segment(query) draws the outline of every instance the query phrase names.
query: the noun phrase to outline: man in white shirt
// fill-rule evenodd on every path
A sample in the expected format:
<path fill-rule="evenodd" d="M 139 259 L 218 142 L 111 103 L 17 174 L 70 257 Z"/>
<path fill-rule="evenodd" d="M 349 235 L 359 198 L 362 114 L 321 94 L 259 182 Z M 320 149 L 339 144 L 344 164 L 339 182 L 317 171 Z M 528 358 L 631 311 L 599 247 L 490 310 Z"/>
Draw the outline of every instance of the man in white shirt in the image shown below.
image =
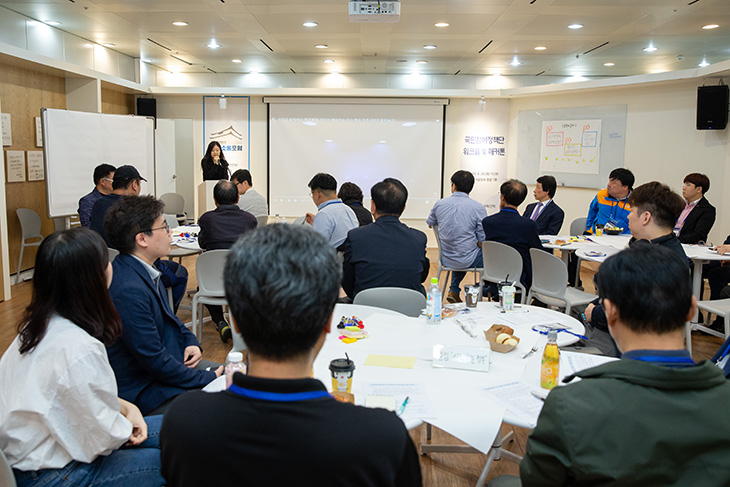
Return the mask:
<path fill-rule="evenodd" d="M 268 206 L 265 198 L 254 189 L 250 172 L 245 169 L 239 169 L 232 174 L 230 180 L 237 186 L 239 197 L 238 206 L 243 210 L 253 214 L 256 218 L 268 216 Z"/>
<path fill-rule="evenodd" d="M 313 202 L 318 206 L 318 214 L 307 213 L 304 220 L 312 225 L 313 229 L 323 235 L 337 250 L 341 250 L 349 231 L 360 226 L 357 217 L 353 210 L 337 197 L 337 183 L 335 178 L 329 174 L 323 173 L 317 173 L 308 184 Z"/>
<path fill-rule="evenodd" d="M 486 240 L 481 222 L 487 215 L 484 205 L 470 198 L 469 194 L 473 188 L 475 179 L 471 171 L 459 170 L 451 176 L 451 187 L 452 195 L 436 202 L 433 207 L 426 222 L 431 228 L 437 224 L 441 249 L 442 264 L 447 267 L 464 269 L 483 266 L 483 260 L 481 248 L 481 242 Z M 453 271 L 447 301 L 451 303 L 461 302 L 460 293 L 460 284 L 467 273 L 462 271 Z"/>

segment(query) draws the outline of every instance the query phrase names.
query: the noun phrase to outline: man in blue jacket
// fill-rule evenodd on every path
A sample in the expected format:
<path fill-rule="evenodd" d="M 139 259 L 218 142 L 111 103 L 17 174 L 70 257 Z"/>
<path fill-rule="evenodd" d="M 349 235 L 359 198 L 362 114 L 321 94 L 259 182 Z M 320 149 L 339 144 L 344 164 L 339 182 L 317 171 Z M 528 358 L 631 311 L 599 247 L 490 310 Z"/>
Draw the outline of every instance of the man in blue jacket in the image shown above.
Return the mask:
<path fill-rule="evenodd" d="M 161 273 L 153 265 L 157 259 L 168 254 L 171 241 L 170 231 L 163 217 L 163 203 L 151 196 L 134 197 L 125 196 L 109 208 L 105 223 L 105 230 L 113 247 L 121 252 L 113 262 L 113 277 L 109 292 L 123 323 L 122 337 L 108 349 L 109 361 L 115 373 L 120 397 L 136 404 L 143 414 L 161 413 L 169 400 L 187 390 L 201 388 L 221 374 L 222 366 L 216 367 L 209 362 L 202 361 L 202 350 L 195 336 L 173 313 L 160 278 Z"/>
<path fill-rule="evenodd" d="M 500 187 L 500 212 L 485 218 L 482 222 L 486 241 L 494 241 L 508 245 L 518 251 L 522 257 L 523 265 L 522 273 L 520 280 L 527 290 L 531 287 L 532 280 L 532 268 L 529 250 L 533 248 L 544 250 L 540 241 L 535 222 L 531 220 L 520 216 L 517 207 L 525 200 L 527 193 L 527 186 L 522 182 L 514 178 L 503 183 Z M 496 286 L 494 284 L 490 292 L 496 295 Z M 509 276 L 513 279 L 518 276 Z"/>

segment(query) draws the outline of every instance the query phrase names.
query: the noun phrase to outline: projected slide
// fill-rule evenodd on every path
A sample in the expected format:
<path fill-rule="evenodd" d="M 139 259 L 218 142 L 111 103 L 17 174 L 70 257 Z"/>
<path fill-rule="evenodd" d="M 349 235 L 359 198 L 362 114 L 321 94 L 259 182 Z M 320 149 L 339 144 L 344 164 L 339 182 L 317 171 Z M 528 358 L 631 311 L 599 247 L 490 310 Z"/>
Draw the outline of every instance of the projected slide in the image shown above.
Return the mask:
<path fill-rule="evenodd" d="M 388 176 L 402 181 L 408 189 L 409 195 L 404 218 L 426 218 L 433 204 L 440 196 L 442 164 L 443 105 L 287 104 L 272 103 L 270 107 L 269 131 L 269 157 L 270 215 L 300 216 L 308 212 L 317 212 L 306 185 L 316 172 L 332 173 L 339 185 L 347 181 L 356 183 L 364 191 L 366 208 L 370 206 L 370 187 Z"/>

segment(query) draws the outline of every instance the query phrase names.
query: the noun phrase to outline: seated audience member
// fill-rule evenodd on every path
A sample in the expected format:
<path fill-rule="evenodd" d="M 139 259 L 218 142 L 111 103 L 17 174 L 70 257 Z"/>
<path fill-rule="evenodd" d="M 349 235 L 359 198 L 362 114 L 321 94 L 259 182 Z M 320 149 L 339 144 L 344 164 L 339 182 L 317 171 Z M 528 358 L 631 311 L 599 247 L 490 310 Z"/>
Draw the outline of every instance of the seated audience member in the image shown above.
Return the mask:
<path fill-rule="evenodd" d="M 358 220 L 359 226 L 363 226 L 373 222 L 373 217 L 370 211 L 363 206 L 363 193 L 359 186 L 351 182 L 346 182 L 341 185 L 337 196 L 348 206 L 354 211 Z"/>
<path fill-rule="evenodd" d="M 435 203 L 426 221 L 429 227 L 438 225 L 442 262 L 443 266 L 461 269 L 476 267 L 483 268 L 483 261 L 481 243 L 485 238 L 481 222 L 487 215 L 484 205 L 470 198 L 469 194 L 473 188 L 475 179 L 471 171 L 459 170 L 451 176 L 451 196 L 440 200 Z M 467 273 L 462 271 L 453 271 L 449 290 L 446 300 L 451 303 L 461 302 L 460 293 L 460 285 Z"/>
<path fill-rule="evenodd" d="M 716 210 L 705 197 L 710 185 L 709 179 L 706 175 L 698 173 L 690 173 L 683 180 L 682 195 L 686 202 L 686 206 L 675 223 L 674 230 L 678 236 L 681 243 L 694 244 L 707 241 L 708 235 L 715 221 L 716 215 Z"/>
<path fill-rule="evenodd" d="M 113 189 L 112 185 L 115 169 L 115 167 L 109 164 L 101 164 L 94 169 L 93 178 L 95 187 L 91 192 L 80 199 L 79 204 L 78 212 L 81 225 L 85 227 L 89 227 L 91 214 L 95 202 L 103 196 L 111 193 Z"/>
<path fill-rule="evenodd" d="M 308 184 L 313 202 L 318 206 L 317 216 L 307 212 L 305 219 L 313 228 L 324 236 L 332 246 L 341 251 L 348 231 L 359 226 L 358 220 L 355 212 L 340 199 L 336 196 L 337 182 L 333 176 L 323 173 L 317 173 Z"/>
<path fill-rule="evenodd" d="M 609 224 L 622 229 L 621 233 L 629 234 L 628 215 L 631 210 L 628 199 L 635 181 L 634 175 L 630 170 L 623 168 L 615 168 L 609 175 L 609 180 L 606 188 L 599 191 L 590 204 L 586 224 L 586 234 L 592 234 L 595 230 L 596 226 Z M 577 266 L 578 257 L 571 253 L 568 264 L 569 285 L 582 289 L 580 275 L 580 271 Z"/>
<path fill-rule="evenodd" d="M 681 212 L 684 205 L 683 199 L 667 185 L 657 182 L 650 182 L 637 187 L 628 198 L 628 204 L 632 207 L 627 220 L 632 237 L 628 245 L 632 245 L 637 241 L 645 241 L 668 249 L 686 262 L 687 258 L 679 240 L 672 231 L 677 215 Z M 605 332 L 609 331 L 605 311 L 600 304 L 600 299 L 596 299 L 593 303 L 589 304 L 585 311 L 585 320 L 596 328 Z M 689 272 L 685 278 L 689 279 Z"/>
<path fill-rule="evenodd" d="M 606 188 L 599 191 L 590 204 L 587 218 L 586 231 L 591 234 L 595 229 L 596 225 L 603 225 L 610 224 L 623 229 L 621 233 L 625 234 L 629 233 L 628 222 L 628 215 L 631 210 L 628 198 L 632 190 L 635 179 L 633 174 L 630 170 L 623 168 L 616 168 L 609 175 L 609 180 Z"/>
<path fill-rule="evenodd" d="M 713 406 L 730 403 L 730 386 L 722 371 L 710 361 L 694 363 L 683 342 L 685 323 L 694 317 L 697 302 L 692 295 L 686 260 L 670 249 L 640 243 L 607 259 L 597 273 L 599 293 L 605 308 L 610 331 L 622 354 L 621 359 L 582 371 L 564 378 L 565 383 L 579 376 L 580 382 L 553 389 L 547 396 L 536 426 L 528 438 L 525 455 L 520 465 L 521 483 L 525 486 L 688 486 L 692 485 L 713 486 L 727 485 L 730 478 L 730 415 L 717 413 Z"/>
<path fill-rule="evenodd" d="M 105 218 L 111 206 L 123 196 L 139 196 L 141 188 L 141 181 L 146 181 L 133 166 L 125 165 L 119 167 L 114 174 L 112 193 L 106 195 L 99 199 L 92 210 L 91 223 L 90 227 L 101 235 L 109 247 L 113 247 L 107 236 L 104 225 Z M 188 279 L 188 271 L 184 266 L 170 260 L 159 259 L 153 264 L 162 274 L 161 279 L 165 288 L 172 288 L 174 311 L 177 312 L 179 305 L 186 292 Z"/>
<path fill-rule="evenodd" d="M 710 299 L 713 300 L 721 299 L 720 293 L 730 282 L 730 265 L 722 265 L 724 262 L 712 261 L 703 265 L 703 277 L 708 279 L 710 287 Z M 713 248 L 718 254 L 723 255 L 730 253 L 730 236 L 728 236 L 722 245 L 716 246 Z"/>
<path fill-rule="evenodd" d="M 425 296 L 426 292 L 422 284 L 428 276 L 430 268 L 430 262 L 426 255 L 427 236 L 422 232 L 409 227 L 399 221 L 399 217 L 405 209 L 408 193 L 406 187 L 397 179 L 387 178 L 371 187 L 371 211 L 375 219 L 373 224 L 353 229 L 348 233 L 344 245 L 344 272 L 342 286 L 350 300 L 362 290 L 378 287 L 399 287 L 417 290 Z"/>
<path fill-rule="evenodd" d="M 538 177 L 533 194 L 538 203 L 529 204 L 522 216 L 535 221 L 539 235 L 558 235 L 564 220 L 564 212 L 553 200 L 556 192 L 557 184 L 556 180 L 553 176 L 547 175 Z"/>
<path fill-rule="evenodd" d="M 111 246 L 104 228 L 104 218 L 109 208 L 123 196 L 139 196 L 141 189 L 141 181 L 148 181 L 141 176 L 135 167 L 128 165 L 123 165 L 116 170 L 113 177 L 112 188 L 112 192 L 99 198 L 93 206 L 90 217 L 90 228 L 100 234 L 108 246 Z"/>
<path fill-rule="evenodd" d="M 107 248 L 100 236 L 89 229 L 79 228 L 54 233 L 43 239 L 36 256 L 32 298 L 18 327 L 19 334 L 0 360 L 0 446 L 13 471 L 18 486 L 95 486 L 132 485 L 142 487 L 163 486 L 165 482 L 160 473 L 159 430 L 162 416 L 144 418 L 136 406 L 118 397 L 116 382 L 104 346 L 112 344 L 121 333 L 122 324 L 107 291 L 112 275 Z"/>
<path fill-rule="evenodd" d="M 237 205 L 239 197 L 235 182 L 222 180 L 215 185 L 213 195 L 216 206 L 215 210 L 209 211 L 200 216 L 199 221 L 200 231 L 198 237 L 198 242 L 202 250 L 229 249 L 235 242 L 241 234 L 257 227 L 257 220 L 251 213 L 241 210 Z M 227 342 L 231 337 L 230 327 L 224 318 L 222 305 L 206 305 L 212 320 L 215 324 L 220 337 L 223 342 Z"/>
<path fill-rule="evenodd" d="M 256 218 L 263 217 L 268 215 L 268 206 L 265 198 L 253 188 L 252 178 L 250 172 L 245 169 L 239 169 L 232 174 L 230 180 L 236 185 L 239 196 L 238 205 L 241 209 L 250 213 Z"/>
<path fill-rule="evenodd" d="M 500 242 L 516 249 L 522 257 L 523 267 L 520 281 L 529 291 L 532 281 L 532 264 L 529 249 L 533 248 L 544 250 L 540 241 L 535 221 L 520 216 L 517 208 L 525 200 L 527 193 L 527 186 L 519 180 L 511 179 L 500 185 L 500 212 L 482 219 L 482 224 L 486 241 Z M 496 286 L 492 286 L 490 293 L 496 296 Z M 513 279 L 518 276 L 511 276 Z"/>
<path fill-rule="evenodd" d="M 121 397 L 137 404 L 144 414 L 157 410 L 161 413 L 165 408 L 158 408 L 176 395 L 191 389 L 201 388 L 220 375 L 223 366 L 211 371 L 210 363 L 202 361 L 202 352 L 196 337 L 174 314 L 160 280 L 160 272 L 153 265 L 156 260 L 168 254 L 171 241 L 170 231 L 162 213 L 165 204 L 151 196 L 125 197 L 111 207 L 105 220 L 105 228 L 111 243 L 121 253 L 113 261 L 113 278 L 110 288 L 110 295 L 122 321 L 122 338 L 108 348 L 109 360 L 114 370 Z"/>
<path fill-rule="evenodd" d="M 235 373 L 229 390 L 215 393 L 195 392 L 178 397 L 164 417 L 161 435 L 162 472 L 169 485 L 183 487 L 243 485 L 248 486 L 285 486 L 289 485 L 406 487 L 422 485 L 418 455 L 404 424 L 393 412 L 378 408 L 365 408 L 335 400 L 319 380 L 312 378 L 313 363 L 333 326 L 332 314 L 340 286 L 341 270 L 338 257 L 323 237 L 307 227 L 287 225 L 271 225 L 243 235 L 231 250 L 225 272 L 225 288 L 236 332 L 240 332 L 248 347 L 248 374 Z M 355 461 L 344 461 L 343 451 L 352 452 Z"/>

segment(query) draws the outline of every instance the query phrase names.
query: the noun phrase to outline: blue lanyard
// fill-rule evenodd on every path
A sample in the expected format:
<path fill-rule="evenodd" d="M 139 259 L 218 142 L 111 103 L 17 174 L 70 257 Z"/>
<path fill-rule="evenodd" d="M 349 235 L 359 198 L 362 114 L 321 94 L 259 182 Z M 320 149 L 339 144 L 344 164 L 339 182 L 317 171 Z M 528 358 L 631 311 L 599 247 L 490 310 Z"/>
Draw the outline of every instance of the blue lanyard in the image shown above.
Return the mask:
<path fill-rule="evenodd" d="M 319 390 L 294 393 L 278 393 L 265 391 L 261 391 L 243 388 L 233 384 L 227 389 L 236 394 L 244 397 L 269 401 L 276 402 L 292 402 L 332 396 L 326 391 Z"/>
<path fill-rule="evenodd" d="M 695 362 L 691 358 L 687 357 L 665 356 L 650 356 L 645 356 L 631 357 L 632 360 L 637 360 L 646 362 L 650 362 L 669 365 L 684 366 L 694 366 Z"/>

